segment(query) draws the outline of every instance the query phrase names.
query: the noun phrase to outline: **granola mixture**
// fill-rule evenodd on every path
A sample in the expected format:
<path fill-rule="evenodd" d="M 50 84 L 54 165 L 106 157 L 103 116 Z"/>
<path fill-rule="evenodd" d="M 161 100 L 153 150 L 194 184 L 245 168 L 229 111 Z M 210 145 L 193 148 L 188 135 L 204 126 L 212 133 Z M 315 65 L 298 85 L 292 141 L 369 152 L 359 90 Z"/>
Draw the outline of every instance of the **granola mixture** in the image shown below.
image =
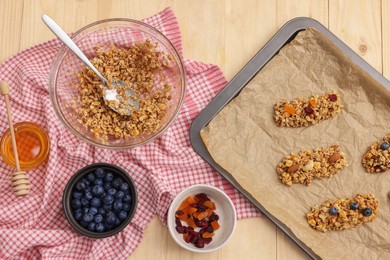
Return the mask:
<path fill-rule="evenodd" d="M 315 205 L 307 215 L 307 221 L 310 226 L 315 229 L 322 232 L 326 232 L 330 230 L 343 230 L 358 226 L 365 222 L 370 222 L 374 220 L 379 211 L 378 201 L 373 194 L 357 194 L 356 197 L 344 199 L 339 199 L 335 201 L 325 201 L 321 206 Z"/>
<path fill-rule="evenodd" d="M 317 148 L 312 151 L 308 150 L 300 151 L 298 154 L 292 153 L 284 158 L 277 166 L 276 170 L 279 178 L 283 184 L 290 186 L 297 183 L 308 185 L 312 182 L 313 179 L 321 179 L 324 177 L 330 177 L 338 173 L 338 171 L 347 167 L 347 161 L 344 154 L 338 145 L 331 145 L 333 146 L 322 148 Z"/>
<path fill-rule="evenodd" d="M 273 115 L 276 125 L 280 127 L 291 127 L 295 128 L 300 127 L 304 127 L 316 124 L 322 121 L 333 117 L 341 111 L 342 106 L 340 96 L 335 92 L 331 92 L 325 94 L 302 98 L 302 96 L 291 101 L 283 100 L 274 105 L 274 115 Z"/>
<path fill-rule="evenodd" d="M 95 47 L 96 55 L 91 61 L 98 71 L 110 82 L 121 80 L 126 83 L 126 87 L 117 91 L 119 93 L 131 88 L 139 102 L 139 109 L 133 109 L 129 115 L 121 115 L 110 108 L 103 98 L 103 92 L 102 83 L 98 77 L 87 67 L 77 74 L 79 81 L 75 86 L 79 91 L 79 98 L 73 102 L 72 106 L 75 110 L 76 114 L 74 116 L 85 128 L 90 130 L 95 136 L 103 140 L 107 140 L 109 136 L 118 139 L 128 139 L 146 133 L 152 133 L 158 130 L 161 126 L 163 120 L 167 113 L 168 106 L 168 102 L 171 98 L 171 85 L 167 83 L 161 73 L 165 67 L 170 65 L 171 57 L 162 52 L 156 50 L 157 45 L 147 40 L 144 42 L 139 42 L 128 48 L 120 48 L 113 45 L 108 49 L 104 49 L 100 46 Z M 159 81 L 160 88 L 156 88 L 156 81 Z M 81 104 L 81 107 L 75 104 Z"/>
<path fill-rule="evenodd" d="M 367 152 L 363 155 L 362 162 L 362 164 L 365 169 L 368 173 L 379 173 L 384 172 L 390 168 L 390 152 L 389 154 L 390 135 L 388 135 L 381 140 L 376 142 L 369 147 Z"/>

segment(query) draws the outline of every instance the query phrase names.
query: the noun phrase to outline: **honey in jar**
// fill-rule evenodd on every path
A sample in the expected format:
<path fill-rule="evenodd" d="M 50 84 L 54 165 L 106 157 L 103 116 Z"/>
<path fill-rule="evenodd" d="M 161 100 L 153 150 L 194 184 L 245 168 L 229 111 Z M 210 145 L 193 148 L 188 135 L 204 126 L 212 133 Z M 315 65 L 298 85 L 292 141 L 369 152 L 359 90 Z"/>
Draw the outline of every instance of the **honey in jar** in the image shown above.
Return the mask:
<path fill-rule="evenodd" d="M 29 170 L 38 167 L 44 163 L 47 159 L 49 153 L 49 149 L 50 143 L 48 136 L 44 129 L 40 126 L 32 122 L 22 122 L 14 124 L 15 136 L 21 170 Z M 3 135 L 0 142 L 1 151 L 1 155 L 5 163 L 6 163 L 12 167 L 16 168 L 10 132 L 9 128 Z"/>

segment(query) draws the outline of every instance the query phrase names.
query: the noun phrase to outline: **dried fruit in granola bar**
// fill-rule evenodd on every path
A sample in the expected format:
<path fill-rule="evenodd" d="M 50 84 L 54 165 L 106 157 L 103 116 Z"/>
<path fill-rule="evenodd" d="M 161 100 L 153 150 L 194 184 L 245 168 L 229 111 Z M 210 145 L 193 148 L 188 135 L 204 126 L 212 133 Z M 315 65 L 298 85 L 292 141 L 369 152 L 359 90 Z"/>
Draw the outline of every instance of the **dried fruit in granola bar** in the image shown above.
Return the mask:
<path fill-rule="evenodd" d="M 338 173 L 338 171 L 347 167 L 347 161 L 344 154 L 338 145 L 331 145 L 333 146 L 322 148 L 317 148 L 311 151 L 307 150 L 300 151 L 298 154 L 292 153 L 284 158 L 277 166 L 276 170 L 279 178 L 283 184 L 290 186 L 293 184 L 298 183 L 309 185 L 313 179 L 321 179 L 324 177 L 330 177 Z"/>
<path fill-rule="evenodd" d="M 359 226 L 363 223 L 373 221 L 379 212 L 379 206 L 378 201 L 373 194 L 358 194 L 352 198 L 333 200 L 335 201 L 327 201 L 319 206 L 315 205 L 307 215 L 307 223 L 314 229 L 322 232 L 326 232 L 332 230 L 343 230 Z"/>
<path fill-rule="evenodd" d="M 283 100 L 274 105 L 274 115 L 273 115 L 276 125 L 280 127 L 303 127 L 316 124 L 320 122 L 331 118 L 341 111 L 342 106 L 340 96 L 335 92 L 331 92 L 320 95 L 316 95 L 311 97 L 300 97 L 291 101 Z"/>

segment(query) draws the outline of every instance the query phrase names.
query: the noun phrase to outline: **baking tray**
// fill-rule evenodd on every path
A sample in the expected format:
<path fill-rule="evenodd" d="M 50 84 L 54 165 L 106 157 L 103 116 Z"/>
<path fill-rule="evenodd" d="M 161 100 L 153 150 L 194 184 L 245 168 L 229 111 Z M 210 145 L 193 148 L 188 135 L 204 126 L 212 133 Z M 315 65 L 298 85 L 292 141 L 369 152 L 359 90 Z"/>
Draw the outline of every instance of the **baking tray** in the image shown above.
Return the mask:
<path fill-rule="evenodd" d="M 201 138 L 200 132 L 230 101 L 236 97 L 239 93 L 251 80 L 279 51 L 283 47 L 291 41 L 301 31 L 311 27 L 315 28 L 327 37 L 357 65 L 365 71 L 374 79 L 384 86 L 390 91 L 390 82 L 385 78 L 369 64 L 319 22 L 313 19 L 305 17 L 299 17 L 288 21 L 239 72 L 226 86 L 199 114 L 192 123 L 190 130 L 190 140 L 194 150 L 207 162 L 213 167 L 257 208 L 279 228 L 306 253 L 313 259 L 321 259 L 318 255 L 295 236 L 291 230 L 271 214 L 236 181 L 232 175 L 216 163 L 211 156 Z"/>

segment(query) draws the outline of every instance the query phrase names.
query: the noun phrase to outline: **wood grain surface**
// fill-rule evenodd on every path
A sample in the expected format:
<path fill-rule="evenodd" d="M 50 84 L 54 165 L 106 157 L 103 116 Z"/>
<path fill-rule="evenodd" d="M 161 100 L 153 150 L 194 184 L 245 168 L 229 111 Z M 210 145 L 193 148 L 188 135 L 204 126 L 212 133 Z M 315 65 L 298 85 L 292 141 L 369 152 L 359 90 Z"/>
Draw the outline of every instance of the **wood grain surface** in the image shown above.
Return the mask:
<path fill-rule="evenodd" d="M 18 52 L 35 44 L 54 38 L 52 33 L 45 27 L 40 18 L 43 13 L 49 14 L 55 20 L 68 32 L 75 31 L 88 24 L 101 19 L 120 17 L 139 19 L 150 16 L 169 6 L 174 10 L 180 25 L 183 41 L 184 54 L 186 58 L 198 60 L 219 65 L 229 81 L 249 60 L 276 32 L 286 22 L 294 17 L 305 16 L 314 18 L 322 23 L 386 77 L 390 78 L 390 1 L 384 0 L 224 0 L 73 0 L 0 0 L 0 63 Z M 223 248 L 216 252 L 207 254 L 194 254 L 179 248 L 171 238 L 166 227 L 164 227 L 156 216 L 146 230 L 144 238 L 137 249 L 128 259 L 133 260 L 158 259 L 165 260 L 200 259 L 204 260 L 211 259 L 306 259 L 309 257 L 266 218 L 239 220 L 236 231 L 231 241 Z"/>

